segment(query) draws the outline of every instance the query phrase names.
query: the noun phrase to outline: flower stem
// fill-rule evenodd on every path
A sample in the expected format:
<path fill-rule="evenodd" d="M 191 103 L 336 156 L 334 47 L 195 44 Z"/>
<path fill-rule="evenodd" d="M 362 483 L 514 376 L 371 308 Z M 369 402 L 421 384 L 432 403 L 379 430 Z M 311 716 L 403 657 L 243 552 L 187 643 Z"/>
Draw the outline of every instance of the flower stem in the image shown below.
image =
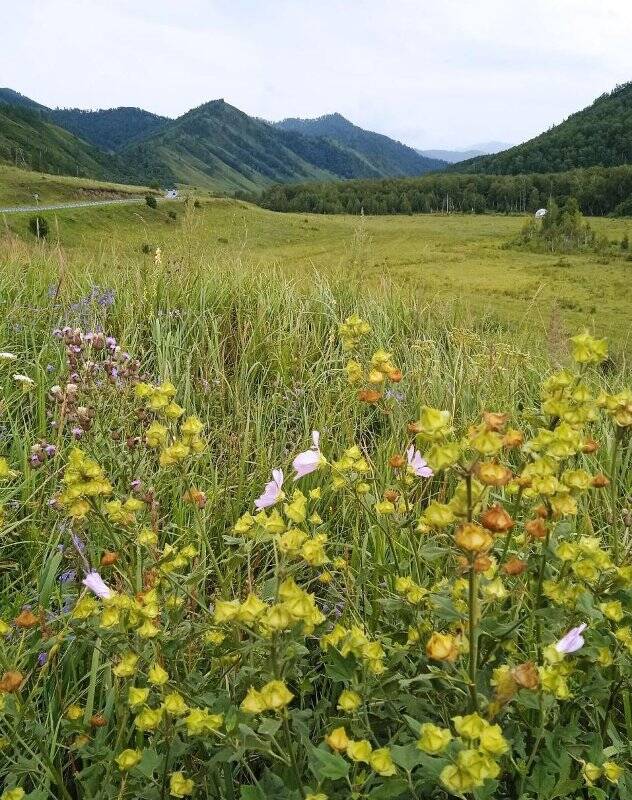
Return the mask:
<path fill-rule="evenodd" d="M 469 686 L 472 708 L 473 712 L 478 710 L 477 679 L 478 641 L 478 616 L 479 612 L 478 593 L 478 575 L 474 568 L 474 564 L 471 562 L 469 573 L 469 664 Z"/>
<path fill-rule="evenodd" d="M 610 473 L 610 487 L 612 539 L 613 554 L 615 565 L 619 565 L 620 553 L 620 546 L 617 519 L 617 501 L 618 497 L 617 474 L 619 446 L 620 439 L 616 428 L 612 451 Z"/>

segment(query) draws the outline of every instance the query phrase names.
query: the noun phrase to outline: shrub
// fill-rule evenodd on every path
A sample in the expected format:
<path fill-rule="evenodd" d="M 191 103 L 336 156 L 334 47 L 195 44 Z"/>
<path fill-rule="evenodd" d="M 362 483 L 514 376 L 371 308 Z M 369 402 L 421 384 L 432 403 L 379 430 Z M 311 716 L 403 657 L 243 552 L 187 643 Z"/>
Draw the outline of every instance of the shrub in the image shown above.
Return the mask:
<path fill-rule="evenodd" d="M 47 237 L 49 230 L 48 223 L 46 219 L 38 215 L 30 218 L 28 225 L 31 233 L 38 238 L 42 239 Z"/>
<path fill-rule="evenodd" d="M 152 209 L 156 209 L 158 205 L 157 200 L 155 196 L 151 194 L 147 194 L 145 198 L 146 205 L 150 208 Z"/>

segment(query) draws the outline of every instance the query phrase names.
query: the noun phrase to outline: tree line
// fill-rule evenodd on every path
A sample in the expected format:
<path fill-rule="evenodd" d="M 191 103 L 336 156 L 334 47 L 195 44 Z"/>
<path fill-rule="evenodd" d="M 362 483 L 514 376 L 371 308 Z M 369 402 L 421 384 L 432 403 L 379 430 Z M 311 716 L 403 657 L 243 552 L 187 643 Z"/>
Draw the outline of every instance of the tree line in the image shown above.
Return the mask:
<path fill-rule="evenodd" d="M 557 173 L 514 175 L 457 174 L 441 173 L 409 178 L 275 185 L 263 191 L 258 199 L 260 205 L 271 210 L 337 214 L 364 214 L 463 213 L 528 213 L 547 205 L 551 199 L 563 206 L 570 197 L 576 198 L 581 211 L 590 216 L 617 215 L 632 215 L 632 164 L 615 167 L 593 167 Z"/>

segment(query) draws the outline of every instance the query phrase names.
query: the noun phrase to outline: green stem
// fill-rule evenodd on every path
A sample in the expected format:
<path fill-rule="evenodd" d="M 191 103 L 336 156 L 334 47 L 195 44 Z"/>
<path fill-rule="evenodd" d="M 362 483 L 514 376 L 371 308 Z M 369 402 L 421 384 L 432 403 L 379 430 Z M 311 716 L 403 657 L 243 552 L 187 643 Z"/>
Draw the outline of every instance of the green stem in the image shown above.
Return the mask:
<path fill-rule="evenodd" d="M 619 446 L 620 438 L 619 440 L 618 430 L 615 430 L 615 436 L 613 444 L 611 461 L 610 476 L 611 519 L 612 531 L 612 538 L 613 554 L 615 565 L 619 565 L 620 555 L 620 545 L 618 532 L 617 509 L 617 498 L 618 494 L 617 479 L 617 473 Z"/>
<path fill-rule="evenodd" d="M 469 573 L 469 665 L 469 686 L 472 710 L 478 712 L 477 677 L 478 643 L 478 616 L 479 612 L 478 593 L 478 575 L 475 570 L 473 560 L 471 561 Z"/>

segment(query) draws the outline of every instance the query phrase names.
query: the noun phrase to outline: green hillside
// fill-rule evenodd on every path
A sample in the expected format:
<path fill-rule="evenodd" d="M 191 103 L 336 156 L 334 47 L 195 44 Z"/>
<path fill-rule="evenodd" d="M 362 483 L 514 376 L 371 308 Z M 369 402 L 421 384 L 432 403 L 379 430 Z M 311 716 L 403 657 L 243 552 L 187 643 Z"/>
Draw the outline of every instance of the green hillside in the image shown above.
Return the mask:
<path fill-rule="evenodd" d="M 632 82 L 629 82 L 600 97 L 590 106 L 570 116 L 565 121 L 525 143 L 497 154 L 480 157 L 451 166 L 451 171 L 472 173 L 511 174 L 564 171 L 579 167 L 600 166 L 615 166 L 632 163 Z"/>
<path fill-rule="evenodd" d="M 334 113 L 313 119 L 289 118 L 276 123 L 275 126 L 286 131 L 292 131 L 311 136 L 325 137 L 361 155 L 377 173 L 376 177 L 397 176 L 415 176 L 446 167 L 445 161 L 425 157 L 412 148 L 381 134 L 366 130 L 355 125 L 338 113 Z"/>
<path fill-rule="evenodd" d="M 129 107 L 116 108 L 91 111 L 76 108 L 49 110 L 49 116 L 53 122 L 88 142 L 106 151 L 117 151 L 134 141 L 153 134 L 168 122 L 168 118 L 154 114 L 139 108 Z"/>

